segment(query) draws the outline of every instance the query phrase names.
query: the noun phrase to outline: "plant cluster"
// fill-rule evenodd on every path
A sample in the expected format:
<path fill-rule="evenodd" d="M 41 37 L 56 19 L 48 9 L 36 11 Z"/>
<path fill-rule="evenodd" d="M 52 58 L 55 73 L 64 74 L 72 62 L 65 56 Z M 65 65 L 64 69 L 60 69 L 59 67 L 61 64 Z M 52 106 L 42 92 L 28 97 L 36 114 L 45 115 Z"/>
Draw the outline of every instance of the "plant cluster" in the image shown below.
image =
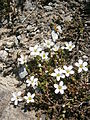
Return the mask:
<path fill-rule="evenodd" d="M 86 112 L 82 111 L 80 113 L 79 109 L 81 109 L 83 103 L 88 101 L 88 97 L 86 94 L 88 88 L 87 84 L 86 86 L 87 79 L 88 64 L 85 58 L 81 56 L 75 57 L 77 58 L 73 57 L 73 52 L 76 48 L 75 44 L 72 41 L 66 42 L 63 45 L 58 43 L 57 41 L 60 35 L 63 31 L 60 25 L 56 25 L 57 31 L 53 30 L 52 29 L 51 35 L 51 39 L 47 40 L 44 40 L 42 44 L 37 44 L 34 46 L 29 48 L 30 52 L 29 56 L 21 54 L 19 56 L 17 60 L 18 60 L 18 65 L 20 66 L 24 66 L 24 67 L 28 73 L 28 74 L 24 80 L 23 79 L 23 84 L 27 85 L 26 86 L 24 90 L 16 93 L 16 92 L 12 94 L 12 96 L 11 100 L 14 104 L 16 106 L 19 104 L 23 105 L 25 110 L 32 110 L 34 107 L 34 110 L 39 111 L 37 114 L 38 116 L 40 113 L 44 113 L 51 119 L 53 119 L 58 120 L 72 117 L 75 118 L 79 119 L 83 119 L 83 115 L 85 118 Z"/>

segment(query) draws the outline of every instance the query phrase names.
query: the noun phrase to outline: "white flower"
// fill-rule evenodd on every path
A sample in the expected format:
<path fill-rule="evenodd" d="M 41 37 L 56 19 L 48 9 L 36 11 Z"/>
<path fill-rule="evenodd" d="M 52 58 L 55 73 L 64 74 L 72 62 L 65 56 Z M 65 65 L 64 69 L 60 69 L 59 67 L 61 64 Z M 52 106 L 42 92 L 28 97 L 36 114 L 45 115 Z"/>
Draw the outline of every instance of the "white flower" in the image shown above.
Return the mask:
<path fill-rule="evenodd" d="M 34 78 L 34 76 L 31 76 L 29 81 L 29 79 L 27 80 L 26 81 L 28 88 L 31 84 L 34 89 L 38 84 L 38 78 Z"/>
<path fill-rule="evenodd" d="M 58 38 L 58 35 L 53 29 L 51 33 L 53 41 L 55 42 Z"/>
<path fill-rule="evenodd" d="M 74 74 L 74 71 L 72 70 L 73 66 L 69 65 L 71 66 L 68 67 L 64 65 L 63 68 L 64 68 L 64 72 L 67 77 L 69 77 L 70 74 Z"/>
<path fill-rule="evenodd" d="M 57 28 L 59 33 L 62 33 L 62 30 L 60 25 L 59 25 L 55 28 Z"/>
<path fill-rule="evenodd" d="M 31 56 L 35 56 L 35 57 L 41 53 L 39 52 L 43 50 L 42 49 L 40 46 L 36 45 L 33 47 L 31 47 L 29 48 L 31 53 L 30 52 Z"/>
<path fill-rule="evenodd" d="M 66 49 L 70 51 L 72 51 L 72 50 L 75 46 L 72 42 L 72 41 L 68 42 L 65 42 L 65 45 L 67 46 L 62 46 L 61 49 Z"/>
<path fill-rule="evenodd" d="M 27 103 L 34 102 L 34 99 L 33 99 L 35 96 L 35 94 L 30 94 L 32 93 L 28 92 L 26 97 L 25 95 L 24 98 L 27 102 Z"/>
<path fill-rule="evenodd" d="M 56 77 L 57 81 L 61 80 L 59 79 L 61 78 L 65 78 L 65 75 L 62 73 L 65 72 L 61 69 L 56 69 L 55 68 L 54 73 L 51 74 L 51 76 Z"/>
<path fill-rule="evenodd" d="M 82 72 L 82 70 L 87 71 L 88 71 L 87 65 L 89 64 L 87 62 L 83 62 L 83 60 L 79 59 L 78 62 L 75 63 L 75 67 L 76 65 L 79 69 L 78 68 L 78 73 Z"/>
<path fill-rule="evenodd" d="M 66 85 L 63 85 L 63 81 L 62 80 L 59 84 L 58 86 L 58 84 L 54 84 L 55 89 L 56 88 L 55 92 L 57 95 L 60 91 L 61 94 L 64 94 L 64 89 L 65 91 L 67 89 Z"/>
<path fill-rule="evenodd" d="M 48 58 L 48 54 L 50 53 L 42 51 L 40 55 L 43 60 L 47 60 Z"/>
<path fill-rule="evenodd" d="M 59 50 L 59 45 L 53 45 L 55 46 L 51 49 L 55 52 Z"/>
<path fill-rule="evenodd" d="M 22 101 L 21 94 L 22 94 L 20 90 L 17 94 L 16 92 L 12 93 L 13 98 L 12 96 L 11 101 L 14 102 L 14 105 L 18 105 L 18 102 L 21 101 Z"/>
<path fill-rule="evenodd" d="M 21 54 L 19 59 L 18 57 L 18 61 L 20 65 L 21 64 L 27 63 L 27 56 L 25 56 L 22 54 Z"/>
<path fill-rule="evenodd" d="M 54 43 L 50 38 L 49 40 L 45 40 L 44 45 L 44 47 L 49 48 L 53 46 L 54 44 Z"/>
<path fill-rule="evenodd" d="M 72 44 L 72 41 L 68 42 L 70 43 L 66 42 L 65 45 L 66 45 L 65 49 L 69 49 L 67 50 L 72 51 L 72 49 L 76 46 Z"/>

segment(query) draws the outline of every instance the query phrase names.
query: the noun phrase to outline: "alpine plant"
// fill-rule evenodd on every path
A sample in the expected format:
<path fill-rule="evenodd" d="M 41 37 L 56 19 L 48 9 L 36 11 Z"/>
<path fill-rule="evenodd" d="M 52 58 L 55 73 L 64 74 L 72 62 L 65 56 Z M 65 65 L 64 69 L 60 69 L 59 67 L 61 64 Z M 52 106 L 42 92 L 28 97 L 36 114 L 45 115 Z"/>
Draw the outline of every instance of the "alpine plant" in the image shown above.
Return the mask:
<path fill-rule="evenodd" d="M 68 42 L 65 42 L 63 46 L 59 45 L 57 42 L 61 35 L 63 33 L 62 28 L 59 24 L 55 29 L 51 31 L 51 38 L 53 39 L 44 40 L 44 42 L 39 45 L 37 43 L 35 46 L 31 47 L 29 47 L 30 53 L 28 56 L 28 57 L 22 54 L 20 56 L 17 60 L 18 60 L 18 65 L 20 66 L 24 66 L 24 67 L 28 73 L 22 80 L 26 87 L 25 88 L 23 92 L 20 92 L 22 91 L 12 93 L 11 103 L 12 102 L 16 107 L 19 103 L 23 102 L 25 106 L 29 106 L 29 109 L 33 103 L 34 104 L 37 105 L 38 102 L 42 107 L 42 103 L 47 104 L 48 107 L 45 108 L 53 107 L 52 108 L 54 111 L 54 107 L 56 111 L 56 109 L 55 107 L 56 105 L 58 110 L 59 110 L 57 104 L 62 102 L 63 103 L 67 104 L 68 107 L 69 102 L 65 102 L 66 98 L 67 98 L 67 94 L 71 97 L 72 97 L 71 92 L 73 92 L 69 90 L 72 90 L 73 86 L 71 87 L 73 79 L 77 81 L 77 80 L 76 76 L 82 72 L 87 72 L 88 70 L 88 63 L 82 59 L 84 59 L 86 57 L 75 59 L 73 63 L 69 61 L 73 58 L 69 58 L 69 53 L 71 54 L 75 48 L 75 46 L 73 42 L 72 41 Z M 52 105 L 55 105 L 55 106 L 52 107 Z M 53 53 L 53 57 L 52 55 Z"/>

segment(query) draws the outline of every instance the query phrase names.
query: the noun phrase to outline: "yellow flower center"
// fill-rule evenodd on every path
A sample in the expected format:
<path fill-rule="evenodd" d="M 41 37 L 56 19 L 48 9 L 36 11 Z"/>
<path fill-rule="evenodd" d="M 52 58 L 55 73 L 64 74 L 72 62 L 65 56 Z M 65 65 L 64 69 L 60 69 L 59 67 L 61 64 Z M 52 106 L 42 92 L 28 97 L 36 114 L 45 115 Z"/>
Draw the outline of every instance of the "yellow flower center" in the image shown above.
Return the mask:
<path fill-rule="evenodd" d="M 58 89 L 61 90 L 62 88 L 62 86 L 58 86 Z"/>
<path fill-rule="evenodd" d="M 68 73 L 71 71 L 69 70 L 65 71 Z"/>
<path fill-rule="evenodd" d="M 37 49 L 34 49 L 34 52 L 37 52 Z"/>
<path fill-rule="evenodd" d="M 50 45 L 49 41 L 47 44 L 48 45 Z"/>
<path fill-rule="evenodd" d="M 73 46 L 69 46 L 70 50 L 72 47 Z"/>
<path fill-rule="evenodd" d="M 83 65 L 81 63 L 80 68 L 83 68 Z"/>
<path fill-rule="evenodd" d="M 32 98 L 30 97 L 27 99 L 32 100 Z"/>
<path fill-rule="evenodd" d="M 31 83 L 34 83 L 34 81 L 31 81 Z"/>
<path fill-rule="evenodd" d="M 45 54 L 43 54 L 44 59 L 45 58 Z"/>
<path fill-rule="evenodd" d="M 57 76 L 59 77 L 60 75 L 58 72 Z"/>

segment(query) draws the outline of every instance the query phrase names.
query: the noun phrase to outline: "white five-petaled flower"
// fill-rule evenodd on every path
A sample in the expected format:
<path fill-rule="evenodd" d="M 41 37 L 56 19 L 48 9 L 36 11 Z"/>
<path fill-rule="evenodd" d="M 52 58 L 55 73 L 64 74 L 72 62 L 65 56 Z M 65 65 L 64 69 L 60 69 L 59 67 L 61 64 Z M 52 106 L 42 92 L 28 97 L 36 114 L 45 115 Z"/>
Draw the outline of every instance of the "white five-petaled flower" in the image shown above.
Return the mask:
<path fill-rule="evenodd" d="M 54 43 L 50 38 L 49 40 L 45 40 L 44 44 L 43 42 L 44 46 L 44 47 L 49 48 L 51 48 L 54 44 Z"/>
<path fill-rule="evenodd" d="M 52 49 L 54 52 L 58 51 L 60 46 L 58 45 L 54 45 Z"/>
<path fill-rule="evenodd" d="M 68 89 L 67 88 L 66 85 L 63 85 L 63 81 L 62 80 L 59 84 L 58 86 L 58 84 L 54 84 L 54 86 L 56 89 L 55 88 L 55 92 L 57 95 L 60 91 L 61 94 L 64 94 L 64 90 Z"/>
<path fill-rule="evenodd" d="M 71 66 L 71 65 L 67 67 L 65 64 L 63 67 L 64 68 L 64 72 L 67 77 L 69 77 L 70 74 L 74 74 L 74 71 L 72 70 L 73 66 Z"/>
<path fill-rule="evenodd" d="M 12 93 L 13 98 L 12 96 L 11 101 L 14 102 L 14 105 L 18 105 L 18 101 L 19 102 L 23 100 L 21 97 L 21 93 L 22 94 L 20 90 L 17 94 L 16 92 Z"/>
<path fill-rule="evenodd" d="M 54 42 L 58 39 L 58 34 L 53 30 L 52 29 L 51 35 Z"/>
<path fill-rule="evenodd" d="M 51 76 L 56 77 L 57 81 L 59 81 L 61 77 L 62 78 L 65 78 L 65 75 L 63 73 L 65 72 L 61 69 L 56 69 L 55 68 L 54 73 L 51 74 Z"/>
<path fill-rule="evenodd" d="M 25 56 L 22 54 L 21 54 L 19 59 L 18 57 L 18 61 L 20 65 L 21 64 L 27 63 L 27 56 Z"/>
<path fill-rule="evenodd" d="M 40 55 L 40 53 L 42 50 L 42 48 L 38 45 L 33 46 L 35 47 L 30 47 L 29 49 L 31 53 L 30 54 L 31 56 L 35 56 L 36 57 L 38 55 Z"/>
<path fill-rule="evenodd" d="M 33 94 L 32 95 L 29 91 L 27 94 L 27 96 L 24 96 L 24 99 L 28 102 L 26 103 L 34 102 L 34 99 L 33 98 L 35 97 L 35 93 Z"/>
<path fill-rule="evenodd" d="M 50 53 L 42 51 L 40 54 L 40 55 L 43 60 L 47 60 L 48 58 L 48 54 Z"/>
<path fill-rule="evenodd" d="M 66 47 L 65 49 L 68 49 L 69 51 L 73 51 L 72 50 L 75 46 L 72 42 L 71 40 L 68 44 L 68 42 L 65 43 Z"/>
<path fill-rule="evenodd" d="M 87 65 L 89 64 L 87 62 L 83 62 L 83 60 L 79 59 L 78 62 L 75 63 L 75 67 L 76 65 L 79 69 L 78 68 L 78 73 L 82 72 L 82 70 L 87 71 L 88 71 Z"/>
<path fill-rule="evenodd" d="M 72 50 L 75 46 L 72 42 L 72 41 L 68 42 L 65 42 L 65 46 L 62 46 L 61 49 L 66 49 L 70 51 L 72 51 Z"/>
<path fill-rule="evenodd" d="M 34 76 L 31 76 L 30 79 L 26 80 L 26 81 L 28 88 L 31 84 L 34 89 L 35 89 L 38 84 L 38 78 L 34 78 Z"/>

